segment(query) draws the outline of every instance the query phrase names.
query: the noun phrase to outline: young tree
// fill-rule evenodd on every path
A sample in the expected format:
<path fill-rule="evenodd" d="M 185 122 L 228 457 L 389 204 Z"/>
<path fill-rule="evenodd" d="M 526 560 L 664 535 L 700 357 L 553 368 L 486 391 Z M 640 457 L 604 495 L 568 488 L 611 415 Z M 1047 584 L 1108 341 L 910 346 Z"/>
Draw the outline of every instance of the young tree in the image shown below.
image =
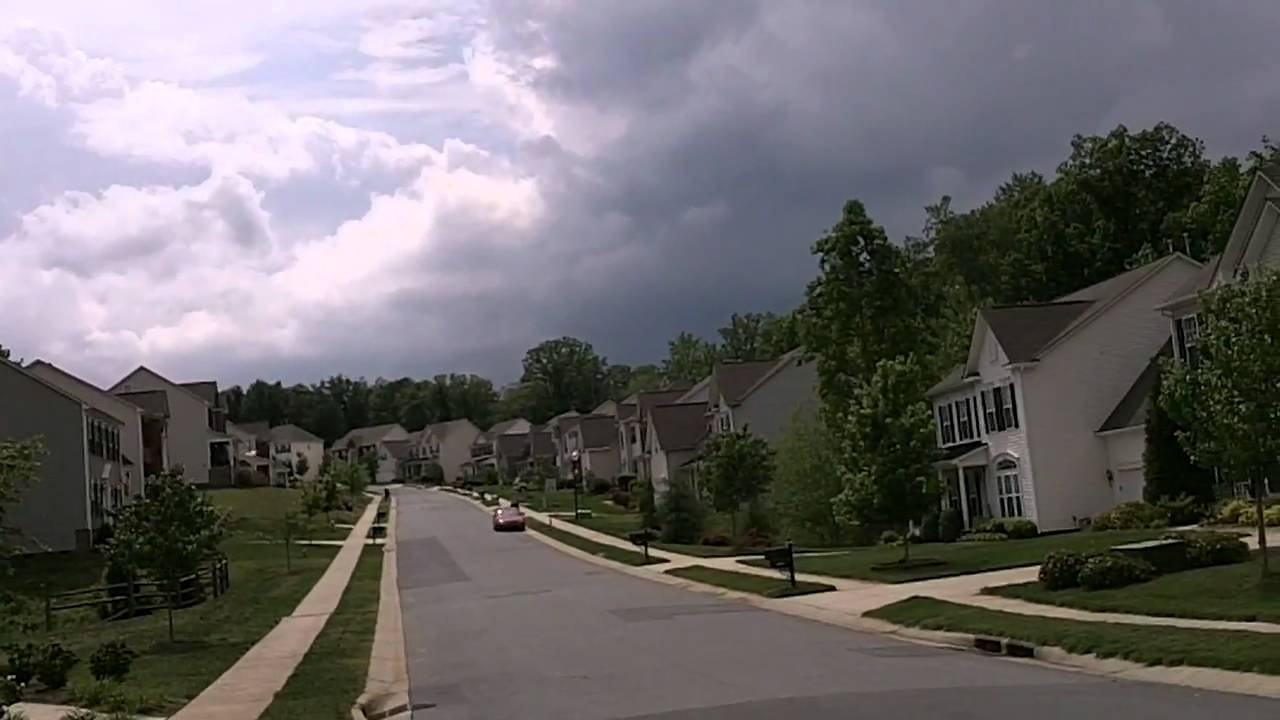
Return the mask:
<path fill-rule="evenodd" d="M 857 387 L 847 412 L 843 414 L 841 462 L 843 489 L 836 499 L 836 511 L 841 520 L 848 524 L 872 523 L 890 525 L 903 535 L 903 563 L 909 559 L 909 525 L 937 503 L 932 488 L 935 441 L 930 411 L 923 399 L 921 371 L 914 357 L 908 356 L 879 361 L 869 379 Z"/>
<path fill-rule="evenodd" d="M 1158 400 L 1161 395 L 1163 370 L 1157 376 L 1156 384 L 1151 391 L 1151 397 L 1158 399 L 1149 408 L 1145 422 L 1145 444 L 1143 460 L 1145 470 L 1144 499 L 1152 504 L 1164 499 L 1176 499 L 1184 495 L 1192 497 L 1201 506 L 1208 506 L 1214 501 L 1214 479 L 1211 469 L 1196 466 L 1177 437 L 1181 429 Z"/>
<path fill-rule="evenodd" d="M 38 480 L 38 472 L 41 461 L 45 454 L 45 448 L 42 438 L 36 437 L 30 439 L 16 441 L 12 440 L 0 441 L 0 562 L 4 562 L 9 550 L 9 539 L 18 532 L 6 525 L 6 510 L 19 499 L 22 493 Z"/>
<path fill-rule="evenodd" d="M 1196 364 L 1167 362 L 1164 368 L 1167 375 L 1158 400 L 1183 429 L 1177 435 L 1194 461 L 1204 467 L 1219 467 L 1230 477 L 1249 481 L 1257 504 L 1257 530 L 1264 577 L 1268 568 L 1263 498 L 1268 474 L 1280 456 L 1280 384 L 1276 380 L 1280 375 L 1280 273 L 1265 269 L 1202 296 L 1198 338 L 1199 360 Z"/>
<path fill-rule="evenodd" d="M 377 477 L 379 466 L 379 459 L 376 451 L 370 451 L 359 457 L 356 463 L 348 463 L 347 465 L 354 466 L 358 466 L 364 471 L 366 479 L 372 479 Z M 338 464 L 343 466 L 343 463 Z"/>
<path fill-rule="evenodd" d="M 773 452 L 766 441 L 744 429 L 738 431 L 714 434 L 707 442 L 704 454 L 703 469 L 705 480 L 705 487 L 709 490 L 715 510 L 730 513 L 732 537 L 737 538 L 737 515 L 743 504 L 756 501 L 768 488 L 774 477 L 774 463 Z"/>
<path fill-rule="evenodd" d="M 691 484 L 683 478 L 678 478 L 671 481 L 658 510 L 662 541 L 670 543 L 690 544 L 699 542 L 705 523 L 705 511 Z"/>
<path fill-rule="evenodd" d="M 777 471 L 771 494 L 772 501 L 782 529 L 792 538 L 832 546 L 839 544 L 845 533 L 834 511 L 833 500 L 843 489 L 839 468 L 840 458 L 838 441 L 812 407 L 801 407 L 791 417 L 778 443 L 776 459 Z"/>
<path fill-rule="evenodd" d="M 169 595 L 169 640 L 174 641 L 172 609 L 174 597 L 183 578 L 195 572 L 203 562 L 215 556 L 226 531 L 226 518 L 203 494 L 181 476 L 170 473 L 160 476 L 148 483 L 146 495 L 123 507 L 115 516 L 114 534 L 110 548 L 112 559 L 137 574 L 147 574 L 159 581 Z"/>
<path fill-rule="evenodd" d="M 336 463 L 331 474 L 333 484 L 346 492 L 350 501 L 354 503 L 369 485 L 370 479 L 367 468 L 364 463 Z"/>

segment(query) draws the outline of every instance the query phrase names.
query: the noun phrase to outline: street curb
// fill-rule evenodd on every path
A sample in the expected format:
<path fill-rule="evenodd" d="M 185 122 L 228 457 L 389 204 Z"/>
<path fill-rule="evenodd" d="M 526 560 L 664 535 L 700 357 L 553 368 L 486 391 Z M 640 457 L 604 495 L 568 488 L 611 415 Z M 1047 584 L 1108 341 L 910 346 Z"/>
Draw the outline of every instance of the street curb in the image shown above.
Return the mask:
<path fill-rule="evenodd" d="M 350 711 L 352 720 L 384 720 L 411 713 L 409 686 L 402 617 L 399 595 L 396 546 L 397 498 L 392 494 L 388 510 L 383 555 L 378 611 L 365 688 Z"/>

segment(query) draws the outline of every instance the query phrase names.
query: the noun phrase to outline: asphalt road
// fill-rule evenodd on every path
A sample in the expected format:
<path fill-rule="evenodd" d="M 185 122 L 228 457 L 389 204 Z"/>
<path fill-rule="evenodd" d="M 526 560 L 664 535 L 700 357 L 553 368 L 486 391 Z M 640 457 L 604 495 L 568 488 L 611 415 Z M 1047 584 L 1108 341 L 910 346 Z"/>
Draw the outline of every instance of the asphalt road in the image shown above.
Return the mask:
<path fill-rule="evenodd" d="M 1158 685 L 1121 682 L 976 654 L 905 643 L 796 618 L 637 578 L 568 556 L 530 536 L 492 533 L 487 515 L 464 501 L 439 493 L 403 489 L 399 497 L 398 532 L 399 577 L 413 703 L 415 720 L 549 719 L 762 720 L 825 718 L 1096 720 L 1148 718 L 1242 720 L 1280 717 L 1280 702 Z"/>

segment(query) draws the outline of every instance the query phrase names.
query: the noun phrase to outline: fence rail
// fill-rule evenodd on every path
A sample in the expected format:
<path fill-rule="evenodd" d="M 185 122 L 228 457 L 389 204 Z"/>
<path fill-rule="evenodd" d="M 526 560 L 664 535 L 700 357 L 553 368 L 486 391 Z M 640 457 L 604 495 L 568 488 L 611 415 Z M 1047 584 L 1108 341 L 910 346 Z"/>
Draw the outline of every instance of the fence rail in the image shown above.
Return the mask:
<path fill-rule="evenodd" d="M 208 596 L 219 597 L 231 587 L 228 560 L 221 558 L 180 579 L 175 592 L 166 592 L 161 581 L 142 580 L 83 588 L 75 590 L 46 594 L 44 601 L 45 631 L 53 629 L 55 612 L 94 607 L 99 608 L 99 614 L 105 620 L 130 617 L 168 607 L 183 608 L 200 603 Z"/>

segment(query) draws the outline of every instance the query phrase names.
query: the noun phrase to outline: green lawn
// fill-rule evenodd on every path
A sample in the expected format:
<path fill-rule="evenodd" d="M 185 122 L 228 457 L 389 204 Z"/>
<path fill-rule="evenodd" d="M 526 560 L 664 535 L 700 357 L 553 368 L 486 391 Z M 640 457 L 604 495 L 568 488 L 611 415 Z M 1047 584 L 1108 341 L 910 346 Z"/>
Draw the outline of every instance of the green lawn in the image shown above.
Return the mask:
<path fill-rule="evenodd" d="M 1148 665 L 1178 666 L 1187 665 L 1280 675 L 1280 642 L 1273 634 L 1105 623 L 1044 618 L 990 610 L 922 597 L 913 597 L 869 612 L 867 616 L 906 626 L 1008 638 L 1041 645 L 1058 647 L 1072 653 L 1121 658 Z"/>
<path fill-rule="evenodd" d="M 53 631 L 43 630 L 43 594 L 99 584 L 102 561 L 97 555 L 41 555 L 20 559 L 14 576 L 5 578 L 5 589 L 15 595 L 23 608 L 16 613 L 27 629 L 0 622 L 0 646 L 12 642 L 59 642 L 79 656 L 81 662 L 71 671 L 71 685 L 91 682 L 87 658 L 103 642 L 119 639 L 139 654 L 123 687 L 126 693 L 142 700 L 140 709 L 152 714 L 168 713 L 188 702 L 232 664 L 283 617 L 290 613 L 327 567 L 338 548 L 318 546 L 292 548 L 292 573 L 287 573 L 284 547 L 260 543 L 260 532 L 284 514 L 279 502 L 283 493 L 273 488 L 219 490 L 209 493 L 213 502 L 236 511 L 232 536 L 222 545 L 230 563 L 231 588 L 225 595 L 174 613 L 176 642 L 169 643 L 165 613 L 111 622 L 101 622 L 91 608 L 55 613 Z M 30 697 L 37 702 L 67 702 L 70 698 L 70 689 Z"/>
<path fill-rule="evenodd" d="M 798 572 L 892 583 L 896 583 L 967 574 L 1039 564 L 1047 553 L 1054 550 L 1088 552 L 1104 550 L 1114 545 L 1159 537 L 1165 530 L 1133 530 L 1129 531 L 1092 532 L 1086 531 L 1042 536 L 1024 540 L 1010 540 L 994 542 L 971 542 L 937 543 L 913 546 L 910 553 L 913 560 L 928 558 L 942 560 L 944 564 L 901 569 L 874 569 L 875 565 L 892 563 L 901 557 L 902 549 L 896 546 L 878 546 L 854 549 L 840 554 L 811 556 L 797 555 L 796 562 Z M 763 558 L 745 562 L 754 566 L 766 566 Z"/>
<path fill-rule="evenodd" d="M 625 564 L 636 566 L 666 562 L 666 559 L 652 558 L 646 563 L 643 553 L 600 543 L 584 538 L 571 532 L 547 525 L 529 517 L 526 521 L 528 529 L 544 534 L 558 541 L 594 555 Z"/>
<path fill-rule="evenodd" d="M 989 588 L 983 592 L 1005 597 L 1094 611 L 1222 620 L 1280 622 L 1280 574 L 1273 573 L 1264 584 L 1259 582 L 1259 554 L 1255 550 L 1253 562 L 1191 570 L 1162 576 L 1148 582 L 1115 589 L 1088 591 L 1078 588 L 1055 591 L 1046 590 L 1037 582 Z M 1269 553 L 1272 567 L 1280 567 L 1280 548 Z"/>
<path fill-rule="evenodd" d="M 292 720 L 296 718 L 348 720 L 353 705 L 364 689 L 377 618 L 383 553 L 382 548 L 368 547 L 364 551 L 337 608 L 282 690 L 275 697 L 261 720 Z"/>
<path fill-rule="evenodd" d="M 210 490 L 206 494 L 216 505 L 230 512 L 232 530 L 246 538 L 284 541 L 284 517 L 287 512 L 298 508 L 301 491 L 294 488 L 262 487 L 258 488 L 233 488 Z M 353 525 L 372 498 L 362 493 L 355 501 L 351 511 L 338 511 L 302 519 L 304 525 L 295 532 L 295 539 L 344 539 L 349 532 L 349 528 L 336 527 L 340 524 Z"/>
<path fill-rule="evenodd" d="M 772 598 L 782 598 L 836 590 L 834 586 L 823 583 L 798 581 L 794 589 L 787 580 L 779 577 L 767 577 L 746 573 L 736 572 L 698 565 L 665 570 L 666 574 L 742 592 L 746 592 Z"/>

